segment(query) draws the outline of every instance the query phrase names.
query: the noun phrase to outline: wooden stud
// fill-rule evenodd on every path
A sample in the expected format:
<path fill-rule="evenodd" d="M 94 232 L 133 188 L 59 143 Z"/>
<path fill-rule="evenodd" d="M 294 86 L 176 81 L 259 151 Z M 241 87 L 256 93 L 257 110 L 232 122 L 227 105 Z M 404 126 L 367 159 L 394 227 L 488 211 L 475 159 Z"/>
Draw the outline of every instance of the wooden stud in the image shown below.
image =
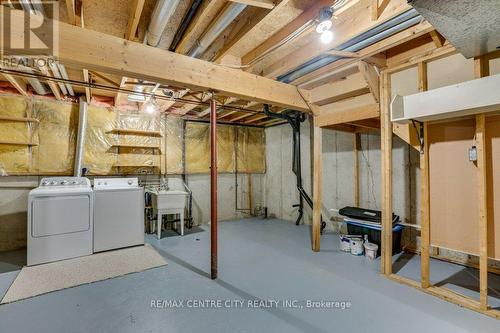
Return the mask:
<path fill-rule="evenodd" d="M 480 290 L 480 307 L 483 311 L 488 309 L 488 208 L 487 187 L 488 181 L 487 177 L 486 156 L 486 127 L 485 114 L 480 114 L 476 116 L 476 138 L 477 160 L 477 191 L 479 214 L 479 262 Z M 476 78 L 481 78 L 489 75 L 489 60 L 482 57 L 474 59 L 475 75 Z"/>
<path fill-rule="evenodd" d="M 71 25 L 75 25 L 77 24 L 76 13 L 76 9 L 75 0 L 66 0 L 66 5 L 67 11 L 68 21 Z"/>
<path fill-rule="evenodd" d="M 422 288 L 428 288 L 430 285 L 430 205 L 429 158 L 428 129 L 427 121 L 420 126 L 423 126 L 424 142 L 424 149 L 420 156 L 421 182 L 421 201 L 420 205 L 421 223 L 421 247 L 420 251 L 421 255 L 421 282 Z"/>
<path fill-rule="evenodd" d="M 133 0 L 131 8 L 128 22 L 126 36 L 124 37 L 128 40 L 133 40 L 135 37 L 137 32 L 137 28 L 140 20 L 144 5 L 145 1 L 146 0 Z"/>
<path fill-rule="evenodd" d="M 91 88 L 88 86 L 85 87 L 86 102 L 90 104 L 91 102 Z M 86 83 L 90 83 L 89 71 L 87 69 L 83 69 L 83 74 L 84 80 Z"/>
<path fill-rule="evenodd" d="M 15 77 L 12 75 L 4 73 L 3 75 L 15 88 L 20 94 L 26 97 L 30 97 L 29 96 L 27 89 L 27 85 L 25 81 L 23 79 Z"/>
<path fill-rule="evenodd" d="M 421 279 L 422 288 L 428 288 L 430 285 L 430 189 L 429 156 L 428 129 L 427 121 L 420 126 L 423 126 L 423 136 L 424 145 L 420 155 L 421 183 L 421 200 L 420 204 L 421 218 Z M 428 87 L 427 70 L 427 62 L 418 62 L 418 87 L 420 92 L 427 91 Z"/>
<path fill-rule="evenodd" d="M 381 107 L 381 112 L 380 116 L 381 120 L 381 165 L 382 175 L 381 179 L 382 183 L 382 235 L 381 258 L 381 272 L 386 275 L 392 274 L 392 213 L 393 211 L 392 204 L 392 123 L 390 117 L 390 107 L 391 87 L 390 76 L 384 72 L 381 76 Z"/>
<path fill-rule="evenodd" d="M 60 89 L 57 83 L 53 81 L 48 80 L 47 83 L 53 94 L 57 101 L 58 100 L 62 100 L 62 96 L 60 90 Z M 52 77 L 52 76 L 46 64 L 42 66 L 39 66 L 39 68 L 42 73 L 43 74 L 48 77 Z"/>
<path fill-rule="evenodd" d="M 429 33 L 437 49 L 443 46 L 446 40 L 438 31 L 434 30 Z"/>
<path fill-rule="evenodd" d="M 316 119 L 314 119 L 314 128 L 313 161 L 313 210 L 312 233 L 312 250 L 316 252 L 320 251 L 320 242 L 321 216 L 322 194 L 322 129 L 318 125 Z"/>
<path fill-rule="evenodd" d="M 273 0 L 231 0 L 229 1 L 245 4 L 251 6 L 263 8 L 268 9 L 273 9 L 275 6 L 275 4 Z"/>
<path fill-rule="evenodd" d="M 359 120 L 374 118 L 379 117 L 380 113 L 380 109 L 379 104 L 371 104 L 369 105 L 363 106 L 345 110 L 337 110 L 336 111 L 334 107 L 331 111 L 328 110 L 328 106 L 322 107 L 320 109 L 320 114 L 316 120 L 317 124 L 322 127 L 327 126 L 358 121 Z"/>
<path fill-rule="evenodd" d="M 383 12 L 386 8 L 390 1 L 391 0 L 382 0 L 382 1 L 379 5 L 379 0 L 372 0 L 371 8 L 372 12 L 372 20 L 375 21 L 381 16 Z"/>
<path fill-rule="evenodd" d="M 355 197 L 354 201 L 354 205 L 358 208 L 360 204 L 359 179 L 359 161 L 360 139 L 360 133 L 354 133 L 353 140 L 354 138 L 354 193 L 354 197 Z"/>
<path fill-rule="evenodd" d="M 369 89 L 377 103 L 379 102 L 380 98 L 379 84 L 380 80 L 378 72 L 375 69 L 373 65 L 368 64 L 364 61 L 360 61 L 358 64 L 359 69 L 361 73 L 365 79 L 368 85 Z"/>

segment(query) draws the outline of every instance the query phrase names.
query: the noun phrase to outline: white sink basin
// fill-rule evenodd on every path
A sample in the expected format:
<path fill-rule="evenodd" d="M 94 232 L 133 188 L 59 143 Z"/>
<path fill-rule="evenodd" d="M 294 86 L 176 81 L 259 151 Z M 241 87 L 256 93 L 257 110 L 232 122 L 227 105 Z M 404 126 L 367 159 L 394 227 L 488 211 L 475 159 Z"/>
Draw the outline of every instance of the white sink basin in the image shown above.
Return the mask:
<path fill-rule="evenodd" d="M 151 198 L 153 209 L 157 210 L 178 209 L 184 209 L 186 200 L 188 193 L 183 191 L 175 190 L 159 190 L 161 191 L 148 190 L 151 194 Z"/>

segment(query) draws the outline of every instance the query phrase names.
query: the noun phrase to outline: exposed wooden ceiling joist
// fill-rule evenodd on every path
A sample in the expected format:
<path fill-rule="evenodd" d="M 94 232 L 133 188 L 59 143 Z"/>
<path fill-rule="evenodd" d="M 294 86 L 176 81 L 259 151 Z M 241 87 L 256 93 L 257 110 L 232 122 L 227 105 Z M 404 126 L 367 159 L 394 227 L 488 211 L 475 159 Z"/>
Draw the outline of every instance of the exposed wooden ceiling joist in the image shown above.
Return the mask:
<path fill-rule="evenodd" d="M 321 0 L 317 1 L 300 15 L 292 21 L 286 25 L 258 46 L 243 56 L 241 61 L 243 65 L 247 65 L 257 58 L 263 54 L 272 47 L 280 42 L 302 27 L 308 22 L 314 19 L 318 14 L 319 9 L 323 7 L 328 6 L 332 4 L 332 0 Z"/>
<path fill-rule="evenodd" d="M 332 28 L 333 33 L 337 36 L 332 42 L 325 44 L 320 42 L 319 38 L 315 38 L 306 46 L 290 54 L 264 69 L 263 76 L 275 78 L 281 74 L 293 69 L 323 53 L 351 39 L 357 35 L 374 27 L 406 11 L 411 8 L 406 1 L 400 0 L 395 0 L 388 6 L 380 17 L 376 21 L 372 21 L 371 16 L 371 2 L 366 1 L 360 1 L 339 15 Z"/>
<path fill-rule="evenodd" d="M 146 0 L 133 0 L 131 6 L 129 20 L 128 18 L 127 30 L 125 38 L 129 40 L 133 40 L 134 39 L 136 35 L 139 22 L 143 9 L 145 1 Z"/>
<path fill-rule="evenodd" d="M 252 6 L 269 9 L 273 9 L 275 6 L 275 2 L 277 1 L 269 0 L 230 0 L 228 1 L 236 2 Z"/>
<path fill-rule="evenodd" d="M 296 87 L 241 71 L 221 66 L 175 53 L 124 40 L 116 37 L 70 25 L 63 23 L 59 23 L 59 59 L 62 63 L 80 68 L 130 77 L 170 85 L 197 90 L 209 90 L 229 96 L 266 103 L 302 111 L 309 111 L 309 107 L 302 96 L 307 96 L 306 92 L 299 93 Z M 24 42 L 24 15 L 22 11 L 12 10 L 11 16 L 12 42 Z M 149 61 L 143 61 L 146 54 Z"/>

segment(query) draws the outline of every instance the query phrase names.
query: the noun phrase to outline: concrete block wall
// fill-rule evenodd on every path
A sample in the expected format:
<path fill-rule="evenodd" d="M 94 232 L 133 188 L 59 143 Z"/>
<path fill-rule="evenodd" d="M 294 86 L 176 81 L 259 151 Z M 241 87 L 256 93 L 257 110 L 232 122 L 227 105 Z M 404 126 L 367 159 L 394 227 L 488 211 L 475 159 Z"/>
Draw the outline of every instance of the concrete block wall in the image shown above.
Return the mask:
<path fill-rule="evenodd" d="M 326 225 L 329 230 L 339 231 L 342 226 L 337 215 L 333 210 L 354 204 L 355 187 L 354 178 L 354 134 L 332 130 L 323 129 L 323 180 L 322 213 L 325 220 L 331 222 Z M 294 222 L 297 215 L 297 209 L 291 206 L 299 201 L 295 177 L 292 171 L 292 129 L 286 124 L 266 129 L 266 140 L 267 168 L 265 179 L 265 197 L 269 215 Z M 361 207 L 380 210 L 381 201 L 380 197 L 381 187 L 380 179 L 381 175 L 381 168 L 380 135 L 374 132 L 360 134 L 361 148 L 358 154 L 360 183 L 359 190 Z M 410 162 L 410 151 L 407 144 L 396 137 L 393 144 L 393 162 L 395 171 L 393 175 L 394 197 L 394 211 L 405 221 L 412 219 L 410 203 L 410 198 L 413 194 L 409 176 L 415 172 Z M 302 174 L 304 187 L 308 193 L 312 194 L 311 188 L 312 162 L 312 133 L 310 121 L 305 121 L 301 127 Z M 304 223 L 311 224 L 311 209 L 305 205 Z"/>

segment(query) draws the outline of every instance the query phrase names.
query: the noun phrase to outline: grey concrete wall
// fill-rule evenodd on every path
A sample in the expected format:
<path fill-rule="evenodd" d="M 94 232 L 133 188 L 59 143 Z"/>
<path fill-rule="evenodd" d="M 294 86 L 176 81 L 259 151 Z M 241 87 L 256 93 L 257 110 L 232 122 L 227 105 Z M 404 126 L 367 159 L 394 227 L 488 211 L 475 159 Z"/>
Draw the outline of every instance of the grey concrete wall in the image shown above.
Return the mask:
<path fill-rule="evenodd" d="M 342 226 L 337 215 L 333 210 L 354 204 L 355 187 L 354 178 L 354 134 L 326 129 L 323 129 L 323 175 L 322 212 L 324 219 L 330 221 L 328 229 L 338 231 Z M 292 163 L 292 132 L 289 125 L 282 125 L 266 129 L 267 169 L 265 180 L 265 199 L 270 215 L 293 222 L 297 216 L 297 210 L 291 206 L 298 202 L 295 177 L 291 169 Z M 364 208 L 368 208 L 380 210 L 381 173 L 380 146 L 380 135 L 376 133 L 364 133 L 360 135 L 361 147 L 359 154 L 360 206 Z M 412 194 L 410 179 L 411 170 L 410 159 L 410 151 L 407 144 L 395 137 L 393 152 L 394 172 L 393 176 L 394 196 L 394 210 L 405 222 L 411 219 L 410 199 Z M 304 188 L 311 195 L 312 139 L 310 122 L 306 121 L 301 128 L 301 144 Z M 304 223 L 311 223 L 311 208 L 305 207 Z"/>
<path fill-rule="evenodd" d="M 0 251 L 6 251 L 26 247 L 28 192 L 37 185 L 41 177 L 6 176 L 8 177 L 0 177 Z M 208 173 L 197 175 L 187 175 L 187 182 L 193 193 L 193 213 L 195 225 L 206 224 L 210 219 L 210 181 Z M 229 220 L 248 216 L 247 211 L 236 211 L 235 194 L 236 188 L 234 174 L 220 174 L 218 178 L 218 214 L 219 220 Z M 252 176 L 253 207 L 263 203 L 264 175 L 256 174 Z M 248 182 L 247 175 L 238 175 L 238 204 L 239 208 L 248 208 Z M 158 181 L 158 176 L 140 175 L 141 182 Z"/>

